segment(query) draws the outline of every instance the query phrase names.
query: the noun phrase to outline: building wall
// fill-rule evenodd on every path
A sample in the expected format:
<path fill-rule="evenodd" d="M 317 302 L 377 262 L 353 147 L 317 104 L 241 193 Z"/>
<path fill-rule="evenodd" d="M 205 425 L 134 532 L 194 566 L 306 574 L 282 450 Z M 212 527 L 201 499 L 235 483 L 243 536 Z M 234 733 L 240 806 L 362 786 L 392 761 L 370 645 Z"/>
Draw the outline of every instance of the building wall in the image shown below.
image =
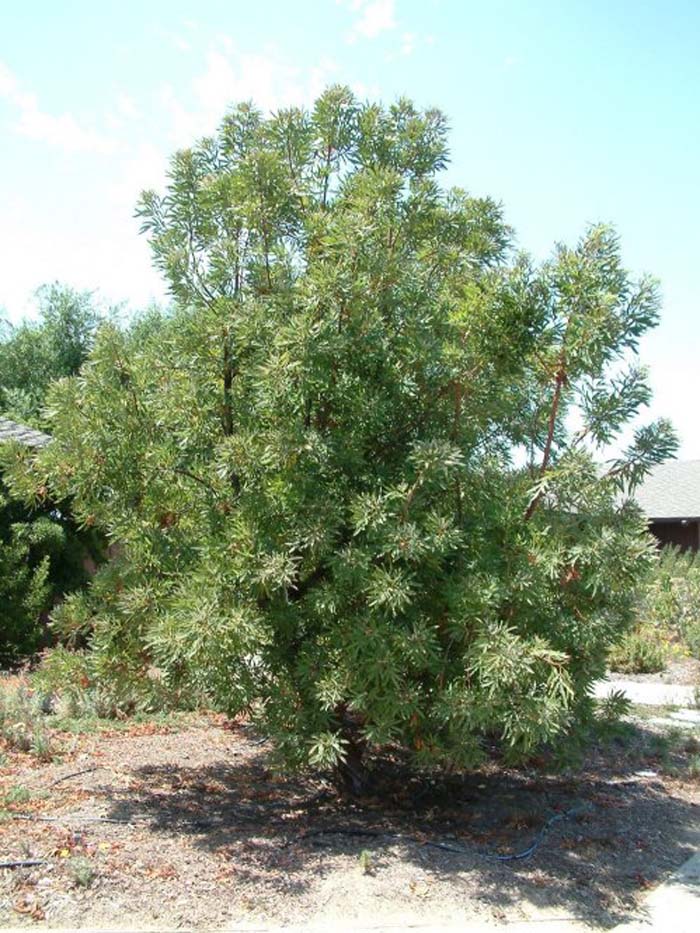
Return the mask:
<path fill-rule="evenodd" d="M 651 532 L 657 539 L 660 545 L 674 545 L 686 550 L 700 550 L 700 520 L 687 520 L 683 522 L 679 520 L 667 521 L 652 521 L 649 526 Z"/>

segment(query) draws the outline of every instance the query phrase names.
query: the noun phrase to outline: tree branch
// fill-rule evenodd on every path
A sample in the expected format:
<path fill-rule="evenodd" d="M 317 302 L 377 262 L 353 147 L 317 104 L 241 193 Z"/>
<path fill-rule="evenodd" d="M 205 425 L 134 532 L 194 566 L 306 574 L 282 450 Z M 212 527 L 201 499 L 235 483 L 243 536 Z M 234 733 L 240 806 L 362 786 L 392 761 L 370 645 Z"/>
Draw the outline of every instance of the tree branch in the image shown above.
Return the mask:
<path fill-rule="evenodd" d="M 550 461 L 557 416 L 561 398 L 562 389 L 566 381 L 566 376 L 563 363 L 557 373 L 551 409 L 549 417 L 547 438 L 544 446 L 542 463 L 540 467 L 539 475 L 541 479 L 546 472 Z M 532 499 L 525 513 L 524 520 L 529 522 L 543 496 L 542 489 Z"/>

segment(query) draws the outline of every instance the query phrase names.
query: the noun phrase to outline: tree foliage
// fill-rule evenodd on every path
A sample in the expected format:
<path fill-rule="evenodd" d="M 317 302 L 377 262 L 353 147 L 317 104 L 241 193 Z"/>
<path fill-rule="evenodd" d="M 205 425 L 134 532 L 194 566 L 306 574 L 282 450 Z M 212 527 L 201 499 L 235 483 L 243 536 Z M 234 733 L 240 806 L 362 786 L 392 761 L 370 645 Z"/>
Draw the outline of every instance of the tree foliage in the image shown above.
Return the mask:
<path fill-rule="evenodd" d="M 154 664 L 171 683 L 188 684 L 226 711 L 251 710 L 289 763 L 354 764 L 363 745 L 395 741 L 426 762 L 471 766 L 483 756 L 484 736 L 497 737 L 512 757 L 570 731 L 586 708 L 587 690 L 604 669 L 607 650 L 629 623 L 631 588 L 651 557 L 642 519 L 626 494 L 652 464 L 672 452 L 675 441 L 665 421 L 638 429 L 624 456 L 600 469 L 594 451 L 614 440 L 650 397 L 644 371 L 633 362 L 640 338 L 657 320 L 660 297 L 652 280 L 634 281 L 623 268 L 615 234 L 593 226 L 574 247 L 559 246 L 541 266 L 515 251 L 498 203 L 438 184 L 448 158 L 446 121 L 438 111 L 419 111 L 405 99 L 390 108 L 359 103 L 345 87 L 326 91 L 311 111 L 287 110 L 265 118 L 249 104 L 228 113 L 216 135 L 174 155 L 165 193 L 145 192 L 138 213 L 178 310 L 139 341 L 105 325 L 80 377 L 59 382 L 50 396 L 54 441 L 35 462 L 14 450 L 14 486 L 30 497 L 43 487 L 73 497 L 80 518 L 121 543 L 121 553 L 89 596 L 74 599 L 61 619 L 65 628 L 90 630 L 97 650 L 145 669 Z"/>

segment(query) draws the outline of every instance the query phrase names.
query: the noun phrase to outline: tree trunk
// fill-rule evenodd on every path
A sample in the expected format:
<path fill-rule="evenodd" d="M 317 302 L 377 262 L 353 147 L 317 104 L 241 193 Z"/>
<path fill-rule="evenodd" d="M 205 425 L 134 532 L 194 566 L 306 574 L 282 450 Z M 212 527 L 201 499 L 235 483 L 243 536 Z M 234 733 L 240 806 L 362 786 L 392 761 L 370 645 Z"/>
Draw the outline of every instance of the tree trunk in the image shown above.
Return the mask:
<path fill-rule="evenodd" d="M 361 717 L 352 714 L 345 704 L 339 704 L 336 710 L 339 727 L 339 733 L 343 742 L 344 758 L 336 765 L 334 777 L 338 789 L 353 796 L 362 796 L 368 792 L 370 785 L 370 774 L 366 765 L 366 743 L 361 734 Z"/>
<path fill-rule="evenodd" d="M 339 789 L 353 796 L 363 796 L 368 792 L 370 785 L 370 776 L 364 758 L 365 748 L 363 743 L 348 740 L 345 747 L 346 751 L 345 759 L 336 765 L 335 782 Z"/>

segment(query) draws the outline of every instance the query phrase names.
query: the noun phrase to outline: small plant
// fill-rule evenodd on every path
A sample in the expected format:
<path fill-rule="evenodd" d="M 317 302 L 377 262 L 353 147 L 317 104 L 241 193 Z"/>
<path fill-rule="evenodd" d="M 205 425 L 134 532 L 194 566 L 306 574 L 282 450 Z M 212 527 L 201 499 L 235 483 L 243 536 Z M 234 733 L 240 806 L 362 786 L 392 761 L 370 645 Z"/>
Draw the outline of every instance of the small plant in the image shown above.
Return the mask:
<path fill-rule="evenodd" d="M 75 857 L 70 860 L 69 867 L 75 886 L 80 887 L 89 887 L 95 879 L 96 873 L 93 865 L 90 860 L 84 857 Z"/>
<path fill-rule="evenodd" d="M 605 698 L 600 701 L 599 708 L 599 716 L 602 721 L 608 724 L 616 723 L 624 717 L 630 714 L 631 707 L 631 703 L 624 692 L 619 690 L 612 690 Z"/>
<path fill-rule="evenodd" d="M 32 755 L 41 761 L 48 762 L 54 758 L 55 754 L 55 747 L 50 734 L 46 729 L 39 729 L 34 732 L 30 748 Z"/>
<path fill-rule="evenodd" d="M 657 734 L 651 736 L 645 749 L 645 756 L 649 759 L 654 761 L 661 766 L 667 766 L 675 743 L 677 740 L 677 734 L 675 730 L 671 730 L 665 734 Z"/>
<path fill-rule="evenodd" d="M 359 854 L 358 861 L 360 869 L 363 875 L 372 874 L 374 866 L 371 853 L 367 850 L 363 849 Z"/>

